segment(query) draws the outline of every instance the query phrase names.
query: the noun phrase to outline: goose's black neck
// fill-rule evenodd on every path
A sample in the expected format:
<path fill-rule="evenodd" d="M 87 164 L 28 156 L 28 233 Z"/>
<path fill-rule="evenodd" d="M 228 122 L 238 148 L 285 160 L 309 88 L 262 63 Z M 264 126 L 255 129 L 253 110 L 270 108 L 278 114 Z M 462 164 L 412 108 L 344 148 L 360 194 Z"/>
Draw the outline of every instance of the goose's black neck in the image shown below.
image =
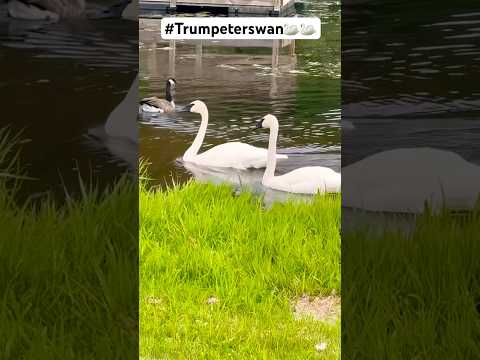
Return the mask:
<path fill-rule="evenodd" d="M 172 91 L 170 82 L 167 82 L 166 89 L 166 100 L 170 102 L 173 101 L 173 96 L 174 91 Z"/>

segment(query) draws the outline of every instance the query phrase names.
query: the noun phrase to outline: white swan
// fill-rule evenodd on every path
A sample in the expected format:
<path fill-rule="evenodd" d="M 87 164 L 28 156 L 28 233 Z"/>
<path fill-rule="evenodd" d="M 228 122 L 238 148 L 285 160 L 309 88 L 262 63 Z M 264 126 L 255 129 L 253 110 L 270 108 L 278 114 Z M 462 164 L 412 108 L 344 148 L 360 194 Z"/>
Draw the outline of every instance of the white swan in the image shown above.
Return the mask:
<path fill-rule="evenodd" d="M 256 128 L 270 128 L 267 166 L 262 180 L 262 184 L 269 188 L 286 192 L 302 194 L 310 194 L 330 192 L 340 192 L 341 188 L 341 175 L 330 168 L 317 166 L 299 168 L 280 176 L 275 176 L 276 160 L 276 146 L 279 126 L 277 118 L 273 115 L 269 114 L 258 122 Z"/>
<path fill-rule="evenodd" d="M 244 169 L 251 168 L 261 168 L 266 166 L 267 160 L 267 150 L 249 145 L 244 143 L 236 142 L 230 142 L 218 145 L 200 154 L 198 154 L 206 133 L 208 122 L 208 110 L 206 104 L 198 99 L 185 107 L 182 111 L 187 111 L 200 114 L 202 119 L 199 130 L 191 146 L 186 151 L 183 156 L 183 161 L 193 163 L 200 166 L 226 168 Z M 276 155 L 280 159 L 286 159 L 287 155 Z"/>
<path fill-rule="evenodd" d="M 306 25 L 302 24 L 301 26 L 301 30 L 300 31 L 302 35 L 313 35 L 315 33 L 315 29 L 314 29 L 313 25 Z"/>
<path fill-rule="evenodd" d="M 105 124 L 88 130 L 89 136 L 87 136 L 89 143 L 102 148 L 106 148 L 116 158 L 121 160 L 129 165 L 130 169 L 136 170 L 138 163 L 138 129 L 136 115 L 136 108 L 138 92 L 138 74 L 132 84 L 127 94 L 120 104 L 110 113 Z"/>
<path fill-rule="evenodd" d="M 111 112 L 105 124 L 105 131 L 108 136 L 126 138 L 135 143 L 138 143 L 138 128 L 136 120 L 135 106 L 137 101 L 139 81 L 138 74 L 132 83 L 132 84 L 127 94 L 120 104 Z"/>
<path fill-rule="evenodd" d="M 27 20 L 37 20 L 58 21 L 62 18 L 73 18 L 86 17 L 94 19 L 111 18 L 117 18 L 122 17 L 125 9 L 131 2 L 131 0 L 121 0 L 116 4 L 108 8 L 92 14 L 87 14 L 85 11 L 86 7 L 85 0 L 9 0 L 7 6 L 8 15 L 13 18 Z"/>
<path fill-rule="evenodd" d="M 480 194 L 480 166 L 468 162 L 453 152 L 430 148 L 404 148 L 385 151 L 372 155 L 342 169 L 342 173 L 345 179 L 343 187 L 342 200 L 344 206 L 372 211 L 412 213 L 423 213 L 427 202 L 431 210 L 437 211 L 443 208 L 467 210 L 473 209 Z"/>
<path fill-rule="evenodd" d="M 172 78 L 168 78 L 166 84 L 166 99 L 161 99 L 157 97 L 150 97 L 140 100 L 140 105 L 139 112 L 152 113 L 158 113 L 175 112 L 175 104 L 174 99 L 176 84 L 176 80 Z"/>

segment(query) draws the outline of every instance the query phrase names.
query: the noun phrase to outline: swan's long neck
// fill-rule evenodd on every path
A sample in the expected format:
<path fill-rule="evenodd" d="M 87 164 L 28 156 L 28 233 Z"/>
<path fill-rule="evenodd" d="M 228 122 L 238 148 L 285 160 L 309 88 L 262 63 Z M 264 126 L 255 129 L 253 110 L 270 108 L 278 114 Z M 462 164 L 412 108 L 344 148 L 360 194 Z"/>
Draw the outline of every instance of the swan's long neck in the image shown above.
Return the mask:
<path fill-rule="evenodd" d="M 206 133 L 208 122 L 209 115 L 208 113 L 208 109 L 204 108 L 199 111 L 199 112 L 201 116 L 201 124 L 198 132 L 192 144 L 187 150 L 184 155 L 184 159 L 188 160 L 186 159 L 193 157 L 197 155 L 203 142 Z"/>
<path fill-rule="evenodd" d="M 278 124 L 275 124 L 270 127 L 269 141 L 267 159 L 267 164 L 265 172 L 263 177 L 263 181 L 273 178 L 275 173 L 276 163 L 276 152 L 278 132 Z"/>

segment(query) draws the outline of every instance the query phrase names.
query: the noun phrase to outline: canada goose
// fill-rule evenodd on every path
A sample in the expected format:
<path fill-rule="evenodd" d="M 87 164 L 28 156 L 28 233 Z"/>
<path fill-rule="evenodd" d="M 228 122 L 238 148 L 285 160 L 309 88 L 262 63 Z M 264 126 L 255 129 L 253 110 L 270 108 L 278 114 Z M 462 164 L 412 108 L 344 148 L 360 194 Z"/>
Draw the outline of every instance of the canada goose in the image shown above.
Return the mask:
<path fill-rule="evenodd" d="M 158 113 L 175 112 L 175 104 L 174 99 L 176 84 L 176 80 L 170 77 L 166 82 L 166 92 L 165 99 L 161 99 L 157 97 L 148 97 L 140 100 L 140 112 L 153 113 Z"/>
<path fill-rule="evenodd" d="M 26 20 L 38 20 L 57 21 L 62 18 L 73 18 L 86 17 L 96 19 L 116 17 L 121 17 L 124 10 L 131 2 L 131 0 L 121 0 L 109 8 L 93 14 L 85 14 L 85 0 L 10 0 L 7 5 L 7 9 L 9 17 Z"/>
<path fill-rule="evenodd" d="M 445 207 L 450 209 L 463 210 L 473 209 L 480 194 L 480 166 L 470 163 L 454 152 L 431 148 L 400 148 L 377 153 L 367 157 L 342 169 L 342 173 L 348 181 L 343 184 L 342 202 L 344 206 L 372 211 L 386 212 L 421 213 L 425 210 L 426 203 L 432 211 L 438 211 Z"/>
<path fill-rule="evenodd" d="M 314 29 L 313 25 L 306 25 L 302 24 L 301 26 L 301 30 L 300 31 L 302 35 L 313 35 L 315 33 L 315 29 Z"/>
<path fill-rule="evenodd" d="M 267 164 L 265 172 L 261 183 L 266 187 L 277 190 L 291 193 L 304 194 L 310 194 L 330 192 L 340 192 L 341 186 L 341 175 L 330 168 L 317 166 L 299 168 L 280 176 L 275 176 L 276 160 L 276 148 L 279 126 L 277 118 L 273 115 L 269 114 L 256 123 L 256 128 L 266 128 L 270 129 Z"/>
<path fill-rule="evenodd" d="M 183 156 L 183 161 L 193 163 L 199 166 L 242 169 L 253 168 L 261 168 L 266 166 L 267 160 L 267 150 L 239 142 L 230 142 L 218 145 L 200 154 L 198 154 L 206 133 L 208 122 L 208 110 L 206 104 L 199 100 L 196 100 L 181 110 L 200 114 L 202 119 L 199 130 L 191 146 L 186 151 Z M 286 159 L 287 155 L 277 155 L 277 159 Z"/>

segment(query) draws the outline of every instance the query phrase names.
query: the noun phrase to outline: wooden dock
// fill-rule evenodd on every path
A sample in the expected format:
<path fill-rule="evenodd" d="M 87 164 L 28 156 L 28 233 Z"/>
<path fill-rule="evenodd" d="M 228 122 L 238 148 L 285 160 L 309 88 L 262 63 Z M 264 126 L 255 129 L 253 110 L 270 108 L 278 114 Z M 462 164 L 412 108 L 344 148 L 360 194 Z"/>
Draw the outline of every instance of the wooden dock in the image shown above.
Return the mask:
<path fill-rule="evenodd" d="M 283 16 L 291 14 L 295 11 L 295 4 L 296 0 L 139 0 L 139 9 L 140 17 L 156 17 L 166 13 L 187 12 L 193 12 L 206 11 L 223 14 L 230 16 Z"/>

